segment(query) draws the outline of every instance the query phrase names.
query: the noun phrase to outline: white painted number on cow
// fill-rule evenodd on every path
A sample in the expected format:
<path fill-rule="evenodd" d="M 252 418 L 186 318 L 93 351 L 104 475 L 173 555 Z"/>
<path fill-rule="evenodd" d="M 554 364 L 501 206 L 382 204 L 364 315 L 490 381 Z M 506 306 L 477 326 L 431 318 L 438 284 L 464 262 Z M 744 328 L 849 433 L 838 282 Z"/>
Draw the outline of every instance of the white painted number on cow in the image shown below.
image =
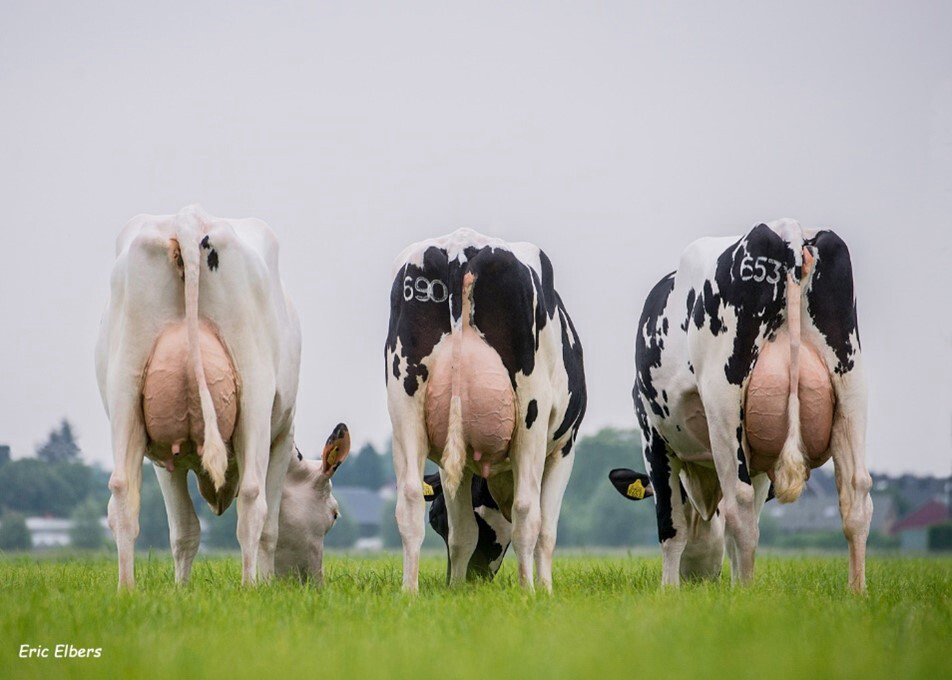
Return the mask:
<path fill-rule="evenodd" d="M 441 303 L 446 301 L 448 297 L 448 289 L 445 283 L 437 279 L 429 280 L 422 276 L 415 279 L 413 277 L 407 276 L 404 281 L 404 298 L 406 302 L 415 299 L 421 302 L 431 302 Z"/>
<path fill-rule="evenodd" d="M 743 257 L 740 266 L 740 276 L 742 281 L 766 282 L 771 284 L 775 284 L 780 280 L 782 271 L 782 263 L 777 260 L 763 256 L 759 256 L 754 258 L 748 254 Z M 773 271 L 768 273 L 768 265 L 772 267 Z"/>

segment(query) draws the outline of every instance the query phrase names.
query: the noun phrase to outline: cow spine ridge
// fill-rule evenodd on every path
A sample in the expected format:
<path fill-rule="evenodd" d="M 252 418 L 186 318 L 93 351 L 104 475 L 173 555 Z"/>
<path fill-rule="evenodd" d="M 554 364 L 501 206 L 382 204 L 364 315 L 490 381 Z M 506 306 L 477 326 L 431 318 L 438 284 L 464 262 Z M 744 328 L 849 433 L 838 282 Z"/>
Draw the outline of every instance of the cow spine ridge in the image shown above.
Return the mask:
<path fill-rule="evenodd" d="M 461 389 L 461 371 L 463 332 L 463 324 L 471 324 L 472 293 L 475 276 L 470 272 L 466 272 L 462 280 L 461 293 L 461 316 L 459 322 L 453 325 L 452 336 L 452 390 L 446 443 L 442 454 L 441 465 L 443 472 L 442 479 L 445 490 L 451 497 L 455 496 L 461 482 L 466 455 L 466 445 L 463 427 Z"/>
<path fill-rule="evenodd" d="M 200 346 L 198 314 L 198 304 L 200 269 L 200 246 L 201 230 L 199 208 L 191 205 L 180 213 L 177 227 L 179 246 L 183 263 L 185 290 L 185 311 L 189 358 L 194 372 L 199 394 L 204 425 L 204 443 L 198 450 L 201 455 L 202 465 L 211 478 L 217 492 L 224 485 L 228 461 L 226 447 L 219 431 L 217 415 L 212 397 L 207 384 Z"/>
<path fill-rule="evenodd" d="M 802 290 L 800 278 L 803 262 L 803 237 L 798 225 L 794 223 L 781 235 L 793 251 L 793 266 L 788 266 L 786 286 L 786 300 L 788 333 L 790 345 L 788 415 L 787 437 L 775 466 L 773 478 L 775 494 L 779 502 L 788 503 L 796 501 L 802 493 L 808 474 L 801 431 L 799 392 L 799 353 L 801 341 L 801 318 Z"/>

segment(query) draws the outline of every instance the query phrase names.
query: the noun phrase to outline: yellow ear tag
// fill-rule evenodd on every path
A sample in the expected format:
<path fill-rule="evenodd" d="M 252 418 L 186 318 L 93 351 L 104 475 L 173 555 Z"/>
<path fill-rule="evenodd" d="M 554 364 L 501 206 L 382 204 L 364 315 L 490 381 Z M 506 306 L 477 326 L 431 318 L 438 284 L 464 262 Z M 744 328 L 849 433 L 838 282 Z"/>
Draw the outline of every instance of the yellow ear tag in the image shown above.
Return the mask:
<path fill-rule="evenodd" d="M 424 496 L 430 495 L 434 495 L 434 491 L 433 487 L 429 484 L 425 482 L 423 482 L 423 492 Z"/>
<path fill-rule="evenodd" d="M 640 479 L 630 484 L 627 489 L 626 494 L 627 497 L 642 500 L 645 496 L 645 489 Z"/>
<path fill-rule="evenodd" d="M 327 459 L 328 465 L 332 465 L 336 463 L 336 460 L 338 451 L 338 447 L 334 446 L 327 454 Z"/>

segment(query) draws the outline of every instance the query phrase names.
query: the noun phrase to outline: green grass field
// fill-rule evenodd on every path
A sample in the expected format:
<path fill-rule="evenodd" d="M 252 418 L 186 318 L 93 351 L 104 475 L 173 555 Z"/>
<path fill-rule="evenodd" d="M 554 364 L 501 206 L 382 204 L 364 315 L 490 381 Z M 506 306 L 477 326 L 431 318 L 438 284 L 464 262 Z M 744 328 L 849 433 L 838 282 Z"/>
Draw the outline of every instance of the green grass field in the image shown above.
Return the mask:
<path fill-rule="evenodd" d="M 527 595 L 514 584 L 514 563 L 508 559 L 496 581 L 449 591 L 444 585 L 444 557 L 424 559 L 420 595 L 414 599 L 399 594 L 400 557 L 329 557 L 323 590 L 282 581 L 251 589 L 240 587 L 237 557 L 198 559 L 188 588 L 175 588 L 168 556 L 142 556 L 137 563 L 138 591 L 117 595 L 115 562 L 104 557 L 64 559 L 0 558 L 0 678 L 99 677 L 229 678 L 340 677 L 474 678 L 665 677 L 952 677 L 952 559 L 871 558 L 868 567 L 868 597 L 854 597 L 846 591 L 846 558 L 760 557 L 754 587 L 733 590 L 726 581 L 662 591 L 659 559 L 640 557 L 558 557 L 553 596 Z M 21 644 L 52 647 L 58 643 L 103 649 L 99 659 L 19 659 L 18 651 Z"/>

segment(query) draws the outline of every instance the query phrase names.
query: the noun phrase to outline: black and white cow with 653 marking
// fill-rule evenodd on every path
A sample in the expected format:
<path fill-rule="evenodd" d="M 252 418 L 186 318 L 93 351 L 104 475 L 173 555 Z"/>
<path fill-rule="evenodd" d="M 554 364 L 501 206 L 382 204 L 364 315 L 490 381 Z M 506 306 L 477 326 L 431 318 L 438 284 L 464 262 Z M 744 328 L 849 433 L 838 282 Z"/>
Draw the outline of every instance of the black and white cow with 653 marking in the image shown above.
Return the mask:
<path fill-rule="evenodd" d="M 844 532 L 850 546 L 849 584 L 857 593 L 865 589 L 865 550 L 872 510 L 869 475 L 865 465 L 866 387 L 859 342 L 851 260 L 846 244 L 831 230 L 804 231 L 796 221 L 786 219 L 754 226 L 744 237 L 698 239 L 683 252 L 678 270 L 662 279 L 650 292 L 639 323 L 635 351 L 636 377 L 633 393 L 656 510 L 663 557 L 663 584 L 678 584 L 681 577 L 715 577 L 720 571 L 726 537 L 734 582 L 748 582 L 754 574 L 754 556 L 759 537 L 758 518 L 772 481 L 779 502 L 797 500 L 811 469 L 833 458 Z M 612 478 L 621 491 L 628 479 Z"/>
<path fill-rule="evenodd" d="M 507 243 L 464 228 L 449 235 L 411 245 L 395 261 L 389 332 L 385 349 L 388 405 L 393 427 L 393 454 L 398 486 L 396 516 L 404 547 L 403 589 L 414 592 L 418 589 L 419 555 L 424 533 L 423 467 L 427 456 L 440 465 L 447 517 L 451 585 L 463 581 L 479 537 L 472 496 L 472 475 L 483 477 L 499 508 L 511 508 L 512 534 L 522 585 L 533 588 L 533 553 L 538 580 L 551 590 L 551 568 L 561 501 L 574 463 L 574 441 L 585 409 L 586 397 L 581 343 L 554 286 L 552 263 L 538 247 L 527 243 Z"/>

